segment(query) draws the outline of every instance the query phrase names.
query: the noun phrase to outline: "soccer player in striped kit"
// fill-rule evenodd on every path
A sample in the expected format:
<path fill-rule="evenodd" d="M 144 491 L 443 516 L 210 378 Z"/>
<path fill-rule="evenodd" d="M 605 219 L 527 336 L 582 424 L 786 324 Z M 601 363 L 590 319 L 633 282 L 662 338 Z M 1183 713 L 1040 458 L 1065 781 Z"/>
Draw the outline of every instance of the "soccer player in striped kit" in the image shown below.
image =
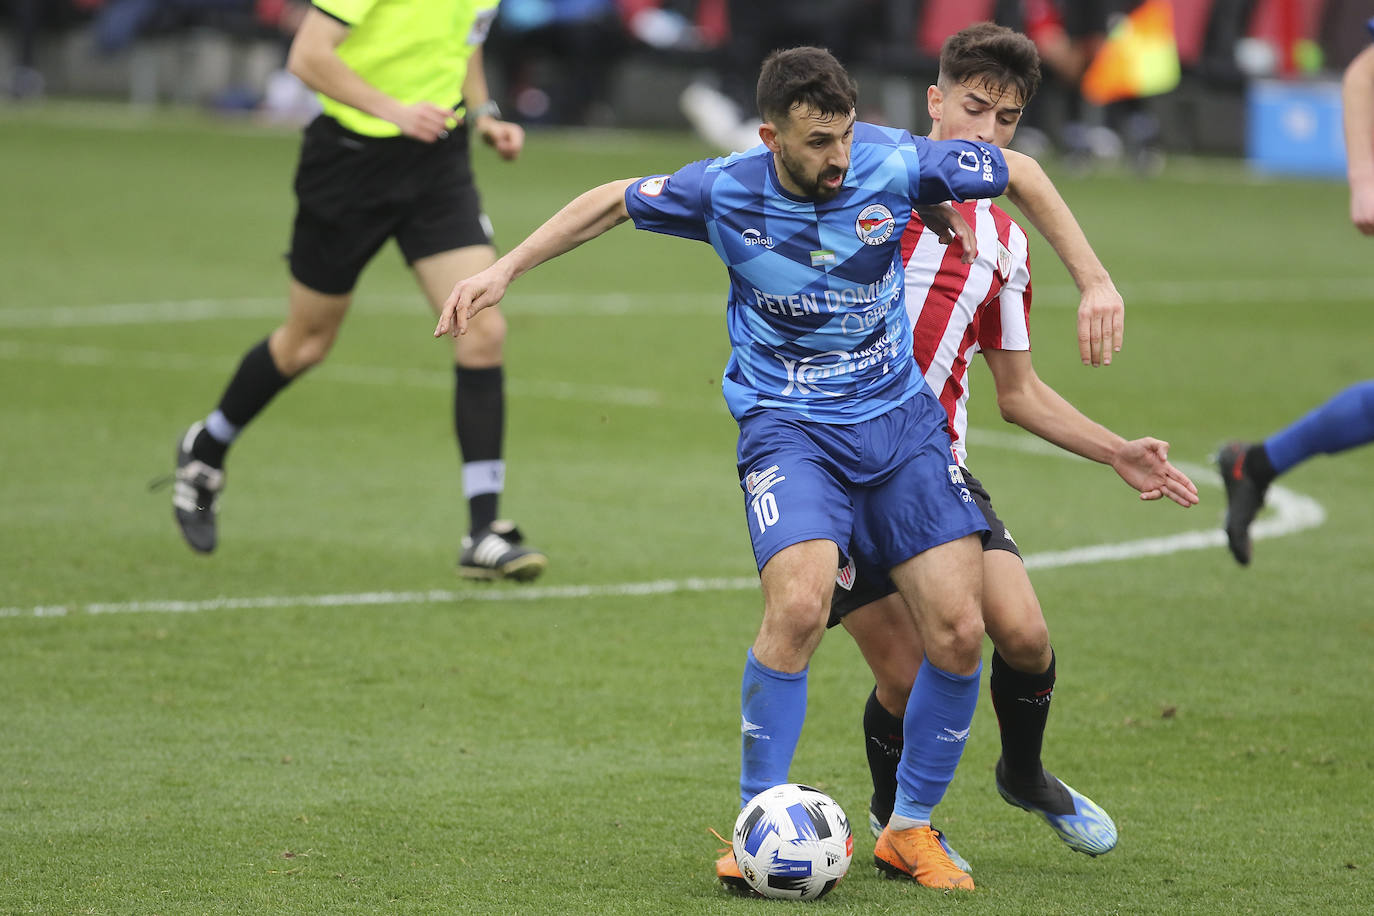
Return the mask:
<path fill-rule="evenodd" d="M 690 164 L 675 172 L 610 182 L 581 194 L 488 269 L 457 285 L 442 310 L 435 334 L 462 333 L 470 317 L 498 302 L 516 277 L 633 217 L 636 227 L 710 243 L 731 277 L 725 319 L 733 348 L 721 387 L 740 429 L 737 464 L 765 605 L 762 624 L 745 662 L 741 688 L 741 802 L 787 778 L 806 711 L 807 666 L 824 630 L 841 549 L 876 576 L 890 575 L 901 585 L 928 659 L 915 681 L 905 726 L 910 753 L 899 765 L 896 811 L 885 837 L 901 876 L 941 889 L 973 889 L 973 880 L 950 860 L 929 823 L 958 763 L 978 696 L 982 639 L 980 547 L 974 535 L 987 529 L 982 515 L 947 472 L 950 445 L 945 414 L 911 358 L 911 328 L 904 304 L 900 238 L 917 205 L 973 258 L 977 248 L 965 222 L 943 202 L 1010 193 L 1017 204 L 1066 235 L 1079 231 L 1054 187 L 1033 160 L 984 142 L 933 141 L 856 120 L 857 89 L 832 54 L 806 46 L 777 52 L 764 61 L 757 88 L 762 144 L 739 154 Z M 743 884 L 732 853 L 717 862 L 718 878 Z"/>
<path fill-rule="evenodd" d="M 986 199 L 954 204 L 976 234 L 978 257 L 965 264 L 955 246 L 944 247 L 917 216 L 907 227 L 902 245 L 916 361 L 947 413 L 955 457 L 950 468 L 982 512 L 990 530 L 982 534 L 985 627 L 994 644 L 990 689 L 1001 732 L 1002 756 L 996 771 L 996 786 L 1009 803 L 1041 815 L 1070 848 L 1096 856 L 1113 849 L 1117 831 L 1107 812 L 1048 773 L 1041 764 L 1041 747 L 1055 680 L 1055 660 L 1045 619 L 1013 539 L 994 511 L 985 488 L 967 469 L 966 440 L 969 360 L 980 351 L 992 373 L 1002 417 L 1069 451 L 1110 466 L 1147 501 L 1167 496 L 1184 507 L 1198 502 L 1194 484 L 1167 461 L 1167 443 L 1147 437 L 1129 442 L 1081 414 L 1037 376 L 1031 362 L 1028 320 L 1032 290 L 1026 234 L 1003 210 Z M 922 662 L 921 639 L 891 582 L 843 570 L 832 601 L 831 626 L 841 622 L 857 642 L 878 681 L 863 713 L 865 740 L 875 789 L 870 809 L 870 826 L 878 836 L 892 813 L 908 695 Z M 1006 147 L 1039 81 L 1036 47 L 1024 34 L 983 22 L 952 35 L 942 48 L 939 81 L 927 91 L 934 140 L 964 139 Z M 1070 266 L 1081 289 L 1111 280 L 1090 251 L 1076 250 Z M 885 869 L 883 842 L 879 839 L 878 866 Z"/>
<path fill-rule="evenodd" d="M 1275 478 L 1317 454 L 1336 454 L 1374 441 L 1374 379 L 1368 379 L 1349 386 L 1286 427 L 1255 443 L 1231 442 L 1221 448 L 1217 458 L 1228 501 L 1224 527 L 1230 551 L 1239 564 L 1248 565 L 1253 554 L 1250 527 L 1263 504 L 1267 488 Z M 1374 44 L 1361 51 L 1346 68 L 1341 86 L 1350 199 L 1350 218 L 1355 228 L 1365 235 L 1374 235 Z M 1374 17 L 1366 25 L 1374 38 Z"/>

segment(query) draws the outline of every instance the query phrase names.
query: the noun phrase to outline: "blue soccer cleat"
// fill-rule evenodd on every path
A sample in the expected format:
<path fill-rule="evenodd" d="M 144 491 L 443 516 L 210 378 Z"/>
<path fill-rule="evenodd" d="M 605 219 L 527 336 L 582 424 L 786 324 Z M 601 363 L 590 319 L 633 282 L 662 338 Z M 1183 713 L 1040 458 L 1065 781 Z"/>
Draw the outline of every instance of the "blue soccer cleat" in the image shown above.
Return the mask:
<path fill-rule="evenodd" d="M 1003 762 L 999 760 L 996 770 L 996 782 L 998 791 L 1009 804 L 1041 816 L 1070 849 L 1095 857 L 1110 852 L 1117 845 L 1118 833 L 1114 822 L 1104 809 L 1043 769 L 1044 781 L 1041 786 L 1017 796 L 1009 787 Z"/>

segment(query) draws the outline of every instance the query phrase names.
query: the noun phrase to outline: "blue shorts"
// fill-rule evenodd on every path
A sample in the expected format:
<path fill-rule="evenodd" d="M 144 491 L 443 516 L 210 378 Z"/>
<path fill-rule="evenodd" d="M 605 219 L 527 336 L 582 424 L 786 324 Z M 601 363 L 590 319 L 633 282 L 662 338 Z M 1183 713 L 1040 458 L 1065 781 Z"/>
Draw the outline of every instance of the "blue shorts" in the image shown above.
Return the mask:
<path fill-rule="evenodd" d="M 880 416 L 852 425 L 817 423 L 780 409 L 758 410 L 739 421 L 738 466 L 753 549 L 759 570 L 781 549 L 809 539 L 831 540 L 854 562 L 860 574 L 885 576 L 892 567 L 930 548 L 988 528 L 953 459 L 943 407 L 925 390 L 904 404 Z"/>

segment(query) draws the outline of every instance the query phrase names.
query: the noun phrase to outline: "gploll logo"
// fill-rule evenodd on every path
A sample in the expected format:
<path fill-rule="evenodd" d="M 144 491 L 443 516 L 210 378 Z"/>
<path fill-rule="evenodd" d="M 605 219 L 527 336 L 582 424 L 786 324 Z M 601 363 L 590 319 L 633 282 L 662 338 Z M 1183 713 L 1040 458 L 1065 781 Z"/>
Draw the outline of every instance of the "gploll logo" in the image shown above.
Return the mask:
<path fill-rule="evenodd" d="M 749 228 L 742 231 L 741 236 L 746 246 L 762 246 L 771 250 L 774 246 L 774 241 L 771 236 L 764 236 L 757 228 Z"/>

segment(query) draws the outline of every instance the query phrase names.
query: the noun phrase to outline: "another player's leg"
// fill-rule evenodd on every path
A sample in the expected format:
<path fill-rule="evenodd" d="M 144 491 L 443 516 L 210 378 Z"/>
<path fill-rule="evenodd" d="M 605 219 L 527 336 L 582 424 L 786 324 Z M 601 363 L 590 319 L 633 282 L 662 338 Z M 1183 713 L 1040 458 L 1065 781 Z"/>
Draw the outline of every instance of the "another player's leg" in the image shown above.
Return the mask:
<path fill-rule="evenodd" d="M 1225 529 L 1231 551 L 1239 564 L 1248 565 L 1252 555 L 1250 527 L 1263 504 L 1266 491 L 1273 479 L 1315 454 L 1333 454 L 1374 441 L 1374 380 L 1367 380 L 1351 386 L 1298 420 L 1259 443 L 1228 442 L 1218 453 L 1218 463 L 1227 494 Z"/>
<path fill-rule="evenodd" d="M 228 448 L 241 432 L 294 378 L 326 357 L 349 306 L 350 294 L 334 295 L 318 292 L 292 279 L 289 293 L 287 321 L 267 338 L 247 350 L 214 410 L 203 420 L 192 424 L 178 441 L 173 498 L 174 516 L 187 543 L 198 552 L 208 553 L 216 549 L 218 500 L 225 481 L 224 466 Z"/>
<path fill-rule="evenodd" d="M 523 535 L 513 523 L 497 518 L 505 477 L 503 453 L 505 417 L 503 350 L 507 324 L 501 311 L 493 307 L 478 315 L 470 325 L 468 334 L 455 340 L 455 386 L 453 423 L 461 457 L 463 486 L 469 509 L 469 527 L 458 558 L 458 573 L 466 578 L 532 580 L 547 567 L 547 556 L 524 543 Z M 411 265 L 436 311 L 456 283 L 490 265 L 496 256 L 489 245 L 476 245 L 445 252 L 417 260 Z"/>
<path fill-rule="evenodd" d="M 904 744 L 903 719 L 912 683 L 920 666 L 923 650 L 910 613 L 895 590 L 884 596 L 881 589 L 870 588 L 860 579 L 849 590 L 835 589 L 830 617 L 842 625 L 854 640 L 874 676 L 876 683 L 865 704 L 862 720 L 866 755 L 869 765 L 873 789 L 869 807 L 869 829 L 875 838 L 881 834 L 895 806 L 897 768 Z"/>
<path fill-rule="evenodd" d="M 904 717 L 904 748 L 898 768 L 898 786 L 893 813 L 875 847 L 875 865 L 887 876 L 913 879 L 925 886 L 946 889 L 973 889 L 973 879 L 952 861 L 939 834 L 930 824 L 933 809 L 942 799 L 960 759 L 970 730 L 979 688 L 983 626 L 979 597 L 981 593 L 981 549 L 977 537 L 969 535 L 927 550 L 892 569 L 893 579 L 914 616 L 927 654 L 914 681 Z"/>
<path fill-rule="evenodd" d="M 1002 752 L 996 768 L 996 786 L 1007 802 L 1041 816 L 1069 848 L 1095 856 L 1111 851 L 1117 843 L 1117 829 L 1105 810 L 1046 771 L 1040 758 L 1055 682 L 1055 660 L 1044 616 L 1018 551 L 989 504 L 985 512 L 992 529 L 984 549 L 984 621 L 995 648 L 990 679 L 990 692 L 998 720 Z M 986 493 L 971 479 L 976 497 L 985 501 Z"/>

